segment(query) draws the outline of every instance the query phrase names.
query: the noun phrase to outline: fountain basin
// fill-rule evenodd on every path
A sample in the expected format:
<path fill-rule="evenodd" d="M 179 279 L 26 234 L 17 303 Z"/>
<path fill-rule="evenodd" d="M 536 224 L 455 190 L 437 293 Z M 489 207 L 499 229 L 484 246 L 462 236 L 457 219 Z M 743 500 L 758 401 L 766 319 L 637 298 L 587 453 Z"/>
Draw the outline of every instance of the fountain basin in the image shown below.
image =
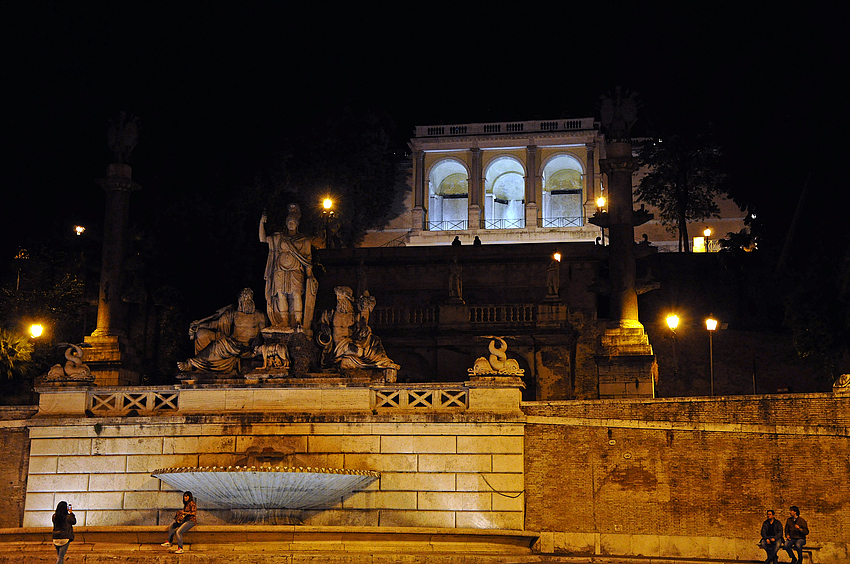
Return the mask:
<path fill-rule="evenodd" d="M 153 476 L 182 491 L 191 491 L 196 498 L 205 504 L 224 509 L 284 509 L 295 510 L 334 505 L 354 491 L 364 488 L 379 478 L 381 474 L 373 471 L 301 467 L 267 466 L 241 466 L 215 467 L 183 467 L 159 469 L 153 472 Z"/>

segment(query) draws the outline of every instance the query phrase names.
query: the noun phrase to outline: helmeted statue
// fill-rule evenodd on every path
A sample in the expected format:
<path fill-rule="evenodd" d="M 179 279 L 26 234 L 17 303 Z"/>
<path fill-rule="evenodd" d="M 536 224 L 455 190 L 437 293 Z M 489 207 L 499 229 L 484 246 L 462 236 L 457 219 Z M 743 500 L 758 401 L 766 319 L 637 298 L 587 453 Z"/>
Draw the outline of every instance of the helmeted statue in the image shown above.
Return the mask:
<path fill-rule="evenodd" d="M 298 204 L 289 204 L 286 220 L 287 231 L 267 235 L 265 227 L 267 220 L 267 213 L 263 213 L 259 226 L 259 240 L 269 245 L 269 252 L 264 275 L 268 317 L 273 327 L 289 328 L 295 331 L 303 330 L 310 335 L 313 312 L 318 284 L 312 273 L 311 242 L 302 234 L 298 233 L 301 213 Z"/>
<path fill-rule="evenodd" d="M 262 343 L 262 329 L 268 325 L 264 314 L 256 310 L 253 298 L 253 290 L 246 288 L 239 295 L 238 306 L 228 305 L 206 318 L 192 322 L 188 334 L 195 344 L 195 356 L 184 362 L 177 362 L 178 369 L 183 372 L 195 370 L 214 372 L 232 372 L 239 367 L 240 359 L 255 357 L 255 348 Z"/>

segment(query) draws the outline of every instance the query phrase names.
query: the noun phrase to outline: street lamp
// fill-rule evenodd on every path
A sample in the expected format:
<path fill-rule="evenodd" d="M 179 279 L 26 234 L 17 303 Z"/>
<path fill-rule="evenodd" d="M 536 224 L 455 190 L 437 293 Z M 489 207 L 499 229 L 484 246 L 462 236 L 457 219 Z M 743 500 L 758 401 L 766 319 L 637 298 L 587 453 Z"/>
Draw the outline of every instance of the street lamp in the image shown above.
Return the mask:
<path fill-rule="evenodd" d="M 711 314 L 705 321 L 707 329 L 709 333 L 710 353 L 710 384 L 711 396 L 714 396 L 714 379 L 713 356 L 713 334 L 718 325 L 718 320 L 714 319 Z"/>
<path fill-rule="evenodd" d="M 36 323 L 30 326 L 29 330 L 31 338 L 39 338 L 43 334 L 44 328 L 41 324 Z"/>
<path fill-rule="evenodd" d="M 674 364 L 674 374 L 678 374 L 679 369 L 678 365 L 676 349 L 676 328 L 678 327 L 680 320 L 679 316 L 671 312 L 666 318 L 666 322 L 671 331 L 672 335 L 673 358 Z"/>
<path fill-rule="evenodd" d="M 596 201 L 597 208 L 600 215 L 604 210 L 606 204 L 606 200 L 604 196 L 599 196 Z M 605 245 L 604 226 L 600 226 L 601 228 L 601 243 L 603 247 Z"/>
<path fill-rule="evenodd" d="M 330 225 L 330 220 L 334 215 L 333 204 L 333 200 L 329 197 L 325 197 L 322 203 L 323 208 L 322 215 L 325 221 L 326 249 L 331 248 Z"/>

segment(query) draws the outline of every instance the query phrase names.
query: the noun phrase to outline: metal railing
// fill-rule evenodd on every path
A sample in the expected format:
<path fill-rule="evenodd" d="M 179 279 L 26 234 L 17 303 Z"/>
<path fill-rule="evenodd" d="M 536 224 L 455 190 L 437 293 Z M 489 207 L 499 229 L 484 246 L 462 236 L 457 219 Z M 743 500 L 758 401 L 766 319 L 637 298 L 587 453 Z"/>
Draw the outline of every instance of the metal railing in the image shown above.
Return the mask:
<path fill-rule="evenodd" d="M 460 386 L 442 387 L 446 385 L 431 388 L 420 384 L 413 388 L 391 387 L 372 388 L 371 393 L 371 406 L 373 410 L 390 410 L 425 411 L 448 410 L 462 411 L 468 409 L 468 389 Z"/>
<path fill-rule="evenodd" d="M 584 223 L 582 217 L 551 217 L 547 218 L 541 218 L 537 221 L 539 226 L 545 228 L 557 228 L 578 227 L 582 227 Z"/>
<path fill-rule="evenodd" d="M 372 312 L 370 316 L 370 323 L 376 326 L 401 325 L 436 325 L 438 322 L 438 309 L 433 307 L 376 307 Z"/>
<path fill-rule="evenodd" d="M 469 322 L 475 324 L 498 324 L 502 323 L 515 324 L 526 324 L 530 325 L 536 323 L 536 311 L 533 304 L 504 304 L 500 305 L 469 306 Z"/>
<path fill-rule="evenodd" d="M 484 219 L 482 222 L 482 229 L 520 229 L 525 227 L 525 219 Z"/>
<path fill-rule="evenodd" d="M 468 220 L 448 220 L 446 221 L 431 221 L 427 222 L 427 227 L 429 231 L 449 231 L 468 230 Z"/>
<path fill-rule="evenodd" d="M 598 128 L 593 118 L 577 118 L 579 119 L 518 121 L 514 122 L 484 123 L 431 126 L 416 126 L 415 137 L 429 137 L 517 133 L 592 130 Z"/>
<path fill-rule="evenodd" d="M 141 415 L 171 414 L 179 409 L 178 404 L 179 392 L 172 390 L 167 391 L 155 391 L 133 392 L 119 391 L 106 393 L 88 392 L 87 397 L 87 408 L 92 414 L 106 416 L 122 416 L 134 412 Z"/>

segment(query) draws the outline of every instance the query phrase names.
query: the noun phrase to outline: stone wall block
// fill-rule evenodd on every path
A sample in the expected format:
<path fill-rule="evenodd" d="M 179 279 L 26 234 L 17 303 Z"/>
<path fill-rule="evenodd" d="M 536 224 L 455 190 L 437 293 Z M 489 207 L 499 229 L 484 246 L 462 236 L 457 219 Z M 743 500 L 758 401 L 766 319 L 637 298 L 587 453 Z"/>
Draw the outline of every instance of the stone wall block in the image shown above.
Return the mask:
<path fill-rule="evenodd" d="M 180 455 L 147 455 L 131 456 L 127 457 L 126 472 L 133 473 L 141 473 L 145 472 L 150 473 L 157 469 L 163 468 L 182 467 L 194 467 L 198 466 L 199 458 L 197 454 L 184 454 Z"/>
<path fill-rule="evenodd" d="M 417 501 L 416 492 L 373 491 L 356 492 L 349 497 L 344 499 L 342 503 L 343 507 L 349 509 L 382 509 L 413 510 L 417 509 Z"/>
<path fill-rule="evenodd" d="M 345 453 L 376 453 L 381 452 L 381 438 L 377 436 L 357 435 L 359 436 L 331 436 L 324 435 L 308 437 L 308 452 L 313 453 L 332 452 L 336 453 L 340 452 Z"/>
<path fill-rule="evenodd" d="M 42 474 L 57 473 L 58 461 L 59 457 L 55 456 L 31 456 L 29 460 L 29 475 L 38 474 Z"/>
<path fill-rule="evenodd" d="M 248 451 L 262 451 L 266 449 L 285 454 L 292 453 L 304 453 L 308 452 L 308 446 L 307 435 L 291 435 L 285 434 L 274 434 L 240 435 L 236 437 L 235 448 L 235 454 L 243 455 Z M 287 430 L 285 426 L 283 430 Z"/>
<path fill-rule="evenodd" d="M 236 446 L 236 437 L 230 436 L 221 436 L 169 437 L 167 436 L 163 438 L 162 450 L 161 454 L 168 454 L 201 453 L 234 453 Z"/>
<path fill-rule="evenodd" d="M 96 455 L 137 454 L 160 454 L 163 450 L 163 441 L 162 437 L 144 437 L 122 438 L 107 438 L 97 437 L 92 440 L 92 454 Z"/>
<path fill-rule="evenodd" d="M 129 474 L 92 474 L 89 478 L 89 489 L 92 491 L 158 491 L 160 488 L 160 480 L 152 477 L 149 473 L 139 473 Z"/>
<path fill-rule="evenodd" d="M 414 491 L 456 491 L 456 478 L 457 474 L 451 473 L 420 473 L 413 474 L 414 478 Z"/>
<path fill-rule="evenodd" d="M 457 472 L 492 472 L 492 457 L 489 455 L 478 455 L 472 454 L 468 455 L 436 454 L 422 454 L 418 456 L 418 468 L 420 472 L 452 473 Z"/>
<path fill-rule="evenodd" d="M 60 438 L 55 439 L 47 439 L 33 440 L 31 445 L 30 456 L 55 455 L 60 455 L 64 456 L 73 455 L 87 455 L 91 454 L 91 448 L 92 440 L 88 438 Z"/>
<path fill-rule="evenodd" d="M 466 436 L 457 438 L 458 453 L 488 453 L 523 454 L 523 436 L 493 436 L 475 437 Z"/>
<path fill-rule="evenodd" d="M 521 512 L 485 512 L 458 512 L 456 515 L 456 526 L 459 528 L 492 529 L 523 530 L 523 516 Z"/>
<path fill-rule="evenodd" d="M 419 435 L 414 437 L 414 452 L 419 453 L 454 453 L 458 452 L 458 443 L 460 438 L 453 436 L 427 436 Z"/>
<path fill-rule="evenodd" d="M 88 474 L 64 475 L 53 474 L 55 475 L 35 475 L 29 476 L 27 483 L 27 495 L 33 492 L 68 492 L 87 491 L 89 478 Z"/>
<path fill-rule="evenodd" d="M 413 511 L 381 510 L 379 521 L 379 525 L 383 527 L 427 527 L 452 528 L 456 526 L 455 511 Z"/>
<path fill-rule="evenodd" d="M 523 511 L 525 504 L 525 495 L 519 492 L 507 495 L 502 495 L 493 491 L 491 494 L 491 506 L 494 511 Z"/>
<path fill-rule="evenodd" d="M 510 455 L 506 455 L 494 454 L 492 462 L 492 472 L 507 472 L 522 473 L 524 469 L 524 458 L 522 454 Z"/>
<path fill-rule="evenodd" d="M 416 489 L 415 482 L 415 477 L 420 475 L 413 473 L 383 472 L 378 482 L 380 485 L 380 489 L 388 491 L 413 491 Z"/>
<path fill-rule="evenodd" d="M 182 497 L 175 492 L 169 491 L 165 492 L 157 491 L 148 491 L 140 492 L 126 492 L 124 495 L 124 500 L 122 508 L 131 510 L 142 509 L 162 509 L 172 507 L 176 510 L 182 508 Z"/>
<path fill-rule="evenodd" d="M 380 452 L 385 453 L 412 453 L 417 452 L 414 445 L 414 436 L 409 436 L 402 435 L 398 436 L 381 436 L 380 448 Z"/>
<path fill-rule="evenodd" d="M 465 511 L 488 511 L 492 509 L 491 502 L 491 497 L 488 493 L 466 492 L 428 492 L 420 491 L 418 494 L 418 509 L 423 510 L 442 510 Z"/>
<path fill-rule="evenodd" d="M 457 491 L 492 491 L 491 488 L 501 492 L 513 494 L 521 492 L 525 487 L 523 474 L 517 473 L 488 473 L 484 474 L 470 473 L 457 474 Z"/>
<path fill-rule="evenodd" d="M 345 454 L 344 461 L 344 468 L 352 470 L 372 470 L 380 472 L 388 471 L 403 472 L 412 472 L 417 470 L 417 456 L 400 454 L 395 455 L 389 454 Z"/>
<path fill-rule="evenodd" d="M 126 509 L 108 511 L 102 510 L 90 510 L 86 512 L 84 526 L 114 526 L 119 522 L 122 526 L 143 525 L 148 525 L 156 522 L 158 510 L 152 509 L 138 509 L 134 510 Z M 173 516 L 173 511 L 168 517 L 169 521 Z M 167 526 L 163 524 L 163 535 Z M 160 519 L 161 524 L 166 519 Z M 192 537 L 186 536 L 187 540 Z M 79 520 L 78 516 L 78 525 L 80 525 Z"/>
<path fill-rule="evenodd" d="M 26 512 L 35 511 L 55 510 L 58 501 L 55 501 L 55 494 L 51 492 L 47 493 L 28 493 L 26 497 L 25 510 Z"/>
<path fill-rule="evenodd" d="M 62 474 L 83 474 L 106 473 L 124 473 L 127 469 L 127 456 L 120 455 L 110 456 L 68 456 L 60 457 L 58 464 L 58 472 Z"/>

